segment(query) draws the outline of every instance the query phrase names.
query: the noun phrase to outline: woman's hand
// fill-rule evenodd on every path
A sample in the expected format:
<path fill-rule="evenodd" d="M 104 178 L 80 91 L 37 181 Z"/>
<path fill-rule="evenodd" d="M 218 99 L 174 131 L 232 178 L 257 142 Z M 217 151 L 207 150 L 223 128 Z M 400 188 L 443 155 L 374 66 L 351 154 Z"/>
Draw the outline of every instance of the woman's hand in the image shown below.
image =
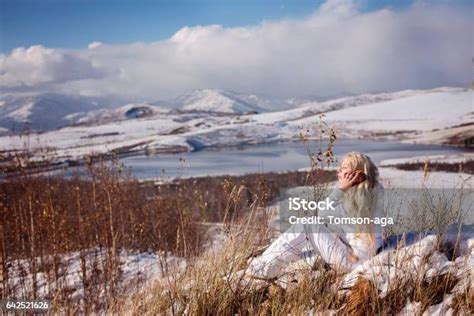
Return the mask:
<path fill-rule="evenodd" d="M 340 179 L 339 178 L 340 184 L 339 190 L 345 191 L 355 185 L 363 181 L 364 179 L 363 174 L 357 171 L 354 171 L 350 173 L 344 173 Z"/>

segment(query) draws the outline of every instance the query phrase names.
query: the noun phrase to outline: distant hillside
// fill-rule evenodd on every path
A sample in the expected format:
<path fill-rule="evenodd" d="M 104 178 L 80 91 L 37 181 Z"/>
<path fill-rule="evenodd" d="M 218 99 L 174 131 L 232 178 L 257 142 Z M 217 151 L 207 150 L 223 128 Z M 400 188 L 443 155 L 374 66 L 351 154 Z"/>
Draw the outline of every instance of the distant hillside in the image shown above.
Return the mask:
<path fill-rule="evenodd" d="M 78 112 L 85 112 L 104 107 L 109 104 L 104 100 L 97 98 L 56 94 L 41 94 L 32 96 L 14 96 L 12 95 L 0 96 L 0 126 L 11 131 L 21 131 L 27 128 L 35 130 L 48 130 L 57 128 L 68 125 L 70 122 L 65 116 Z"/>
<path fill-rule="evenodd" d="M 181 110 L 188 111 L 216 112 L 221 113 L 232 113 L 237 114 L 266 112 L 267 110 L 262 107 L 259 103 L 259 99 L 255 97 L 235 94 L 221 90 L 207 89 L 202 90 L 196 90 L 191 92 L 176 99 L 176 102 Z"/>
<path fill-rule="evenodd" d="M 170 113 L 172 110 L 165 107 L 153 105 L 146 103 L 132 103 L 116 108 L 95 110 L 87 112 L 81 112 L 68 115 L 66 118 L 70 123 L 72 125 L 81 125 L 102 124 L 130 119 L 134 119 L 147 118 L 162 114 L 162 115 Z"/>

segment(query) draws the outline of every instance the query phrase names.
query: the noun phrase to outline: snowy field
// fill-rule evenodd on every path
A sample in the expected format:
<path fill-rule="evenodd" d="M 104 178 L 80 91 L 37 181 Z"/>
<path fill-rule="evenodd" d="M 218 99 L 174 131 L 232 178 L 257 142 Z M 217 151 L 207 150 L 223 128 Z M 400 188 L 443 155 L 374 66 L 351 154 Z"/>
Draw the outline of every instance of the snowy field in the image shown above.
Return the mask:
<path fill-rule="evenodd" d="M 52 270 L 41 269 L 42 266 L 51 266 L 54 259 L 49 255 L 41 259 L 38 257 L 36 261 L 36 269 L 40 272 L 36 273 L 37 283 L 37 293 L 39 297 L 52 297 L 56 289 L 60 289 L 64 293 L 70 293 L 70 300 L 77 302 L 84 299 L 84 285 L 82 280 L 81 257 L 86 261 L 87 267 L 88 282 L 104 282 L 102 272 L 107 269 L 107 250 L 98 248 L 81 251 L 76 251 L 65 254 L 59 255 L 59 277 L 55 280 Z M 150 285 L 164 276 L 163 270 L 166 268 L 169 273 L 177 273 L 185 268 L 186 264 L 185 259 L 162 253 L 145 252 L 143 253 L 122 251 L 118 257 L 120 273 L 118 285 L 120 294 L 130 295 Z M 18 297 L 31 297 L 32 287 L 31 261 L 27 259 L 9 261 L 9 273 L 8 282 L 10 290 Z M 103 298 L 105 292 L 101 291 L 97 294 Z"/>
<path fill-rule="evenodd" d="M 407 171 L 390 168 L 382 167 L 379 168 L 381 180 L 385 187 L 390 188 L 420 188 L 423 186 L 430 188 L 474 188 L 474 177 L 472 174 L 460 173 L 436 172 L 431 172 L 425 177 L 423 171 Z"/>
<path fill-rule="evenodd" d="M 418 156 L 416 156 L 409 158 L 403 158 L 387 159 L 381 162 L 380 166 L 387 166 L 399 164 L 410 163 L 425 163 L 427 160 L 432 163 L 460 163 L 474 160 L 474 152 L 467 152 L 466 153 L 443 155 Z"/>

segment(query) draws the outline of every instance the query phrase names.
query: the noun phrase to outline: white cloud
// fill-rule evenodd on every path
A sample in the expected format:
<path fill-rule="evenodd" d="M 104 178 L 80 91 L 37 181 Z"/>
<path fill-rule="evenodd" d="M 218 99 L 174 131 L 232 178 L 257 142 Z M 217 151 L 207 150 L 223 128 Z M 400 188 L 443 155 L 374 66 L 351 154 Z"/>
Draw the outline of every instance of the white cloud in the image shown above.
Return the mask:
<path fill-rule="evenodd" d="M 68 81 L 93 78 L 96 79 L 104 77 L 107 73 L 94 66 L 92 61 L 79 57 L 77 53 L 71 52 L 67 52 L 56 49 L 49 49 L 39 45 L 35 45 L 26 49 L 22 47 L 16 48 L 7 56 L 0 56 L 0 85 L 13 87 L 18 86 L 34 86 L 49 83 L 64 83 Z"/>
<path fill-rule="evenodd" d="M 356 13 L 358 5 L 357 1 L 347 0 L 328 0 L 322 4 L 318 11 L 319 13 L 324 14 L 334 15 L 341 16 L 348 16 Z"/>
<path fill-rule="evenodd" d="M 100 47 L 102 45 L 104 45 L 100 42 L 97 41 L 90 43 L 88 46 L 89 49 L 92 49 Z"/>
<path fill-rule="evenodd" d="M 153 43 L 135 43 L 126 45 L 90 44 L 88 49 L 68 52 L 69 59 L 64 57 L 66 53 L 40 47 L 41 53 L 33 54 L 21 49 L 1 58 L 5 64 L 0 72 L 1 83 L 24 82 L 31 85 L 50 82 L 53 90 L 99 95 L 120 94 L 146 99 L 159 99 L 174 96 L 192 89 L 216 88 L 286 97 L 312 95 L 335 95 L 349 92 L 390 91 L 411 88 L 427 88 L 445 85 L 469 85 L 471 78 L 471 23 L 469 10 L 425 3 L 417 3 L 406 9 L 394 11 L 387 9 L 369 12 L 359 12 L 355 1 L 330 0 L 307 18 L 265 22 L 256 26 L 227 28 L 219 25 L 185 27 L 175 33 L 170 39 Z M 76 75 L 64 74 L 62 70 L 72 66 Z"/>

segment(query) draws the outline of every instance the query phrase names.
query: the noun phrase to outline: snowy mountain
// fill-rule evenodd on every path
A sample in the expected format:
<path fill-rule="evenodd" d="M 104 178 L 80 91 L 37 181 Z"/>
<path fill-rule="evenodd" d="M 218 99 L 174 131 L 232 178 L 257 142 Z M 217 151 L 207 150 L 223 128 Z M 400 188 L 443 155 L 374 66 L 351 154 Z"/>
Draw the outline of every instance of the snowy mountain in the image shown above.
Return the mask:
<path fill-rule="evenodd" d="M 472 123 L 472 119 L 468 115 L 472 110 L 472 90 L 452 88 L 441 88 L 439 89 L 427 90 L 420 92 L 403 92 L 395 94 L 395 96 L 402 95 L 406 97 L 393 97 L 381 102 L 369 102 L 356 107 L 348 107 L 335 111 L 328 112 L 327 116 L 327 120 L 333 122 L 343 122 L 348 127 L 352 129 L 358 129 L 389 132 L 394 131 L 428 131 L 436 129 L 448 128 L 460 124 Z"/>
<path fill-rule="evenodd" d="M 421 94 L 427 92 L 422 90 L 404 90 L 404 91 L 389 93 L 364 94 L 360 95 L 337 98 L 324 101 L 314 101 L 310 100 L 300 101 L 296 100 L 298 108 L 307 108 L 316 109 L 321 112 L 326 112 L 338 110 L 346 108 L 375 103 L 396 99 L 412 96 L 417 94 Z"/>
<path fill-rule="evenodd" d="M 12 95 L 0 96 L 0 127 L 13 131 L 21 131 L 27 128 L 35 130 L 48 130 L 64 126 L 70 123 L 66 116 L 76 112 L 86 112 L 106 106 L 109 103 L 104 99 L 79 96 L 55 94 L 39 94 L 41 95 L 18 96 Z"/>
<path fill-rule="evenodd" d="M 267 111 L 262 104 L 270 107 L 275 104 L 273 100 L 262 98 L 255 95 L 242 94 L 219 90 L 205 89 L 203 90 L 196 90 L 170 101 L 160 101 L 152 103 L 138 102 L 127 103 L 109 98 L 96 98 L 72 95 L 50 94 L 26 95 L 6 95 L 0 96 L 0 134 L 5 134 L 9 132 L 20 132 L 26 129 L 38 131 L 45 131 L 67 126 L 103 124 L 125 120 L 165 115 L 178 110 L 183 113 L 193 113 L 225 115 L 256 113 Z"/>
<path fill-rule="evenodd" d="M 181 110 L 186 111 L 212 112 L 234 114 L 257 113 L 265 112 L 268 111 L 259 104 L 260 99 L 253 95 L 243 95 L 221 90 L 211 89 L 204 89 L 202 90 L 195 90 L 176 99 L 175 102 Z"/>
<path fill-rule="evenodd" d="M 269 123 L 280 121 L 304 120 L 320 113 L 331 113 L 332 118 L 341 110 L 353 108 L 358 112 L 359 107 L 371 104 L 375 105 L 394 100 L 402 100 L 431 93 L 454 92 L 457 88 L 439 88 L 431 90 L 408 90 L 390 93 L 366 94 L 323 101 L 315 101 L 318 99 L 290 99 L 286 100 L 264 97 L 253 94 L 246 94 L 214 89 L 195 90 L 171 101 L 161 101 L 152 103 L 132 101 L 128 103 L 110 98 L 96 98 L 80 96 L 55 94 L 24 95 L 8 95 L 0 96 L 0 134 L 6 134 L 10 131 L 21 131 L 26 128 L 38 131 L 45 131 L 67 126 L 86 125 L 97 125 L 133 119 L 141 119 L 181 113 L 180 121 L 199 116 L 230 116 L 255 114 L 251 118 L 258 123 Z M 350 118 L 344 120 L 350 121 Z"/>
<path fill-rule="evenodd" d="M 80 112 L 71 114 L 65 117 L 69 121 L 71 125 L 81 125 L 104 124 L 112 122 L 117 122 L 129 119 L 150 118 L 159 115 L 166 115 L 173 111 L 173 110 L 166 107 L 148 104 L 149 103 L 132 103 L 116 108 L 109 108 L 90 111 L 88 112 Z"/>
<path fill-rule="evenodd" d="M 405 91 L 383 95 L 365 95 L 309 104 L 305 106 L 281 111 L 245 114 L 222 112 L 227 110 L 247 112 L 255 108 L 246 103 L 231 99 L 217 91 L 200 91 L 181 99 L 186 102 L 188 111 L 170 109 L 146 103 L 134 103 L 114 109 L 105 109 L 66 115 L 60 122 L 66 120 L 73 125 L 53 131 L 42 133 L 35 136 L 38 142 L 30 145 L 32 150 L 45 145 L 56 150 L 56 159 L 79 159 L 86 154 L 104 154 L 112 151 L 130 154 L 174 152 L 198 150 L 203 148 L 297 140 L 302 131 L 311 130 L 320 123 L 320 114 L 323 109 L 327 110 L 324 121 L 335 128 L 338 138 L 390 139 L 411 142 L 462 145 L 466 139 L 474 137 L 472 130 L 472 90 L 457 88 L 443 88 L 420 91 Z M 14 117 L 18 119 L 35 117 L 37 108 L 26 103 L 15 108 L 3 101 L 0 106 L 3 120 Z M 22 142 L 14 137 L 0 137 L 0 147 L 7 151 L 17 149 Z M 214 100 L 207 103 L 203 100 Z"/>

